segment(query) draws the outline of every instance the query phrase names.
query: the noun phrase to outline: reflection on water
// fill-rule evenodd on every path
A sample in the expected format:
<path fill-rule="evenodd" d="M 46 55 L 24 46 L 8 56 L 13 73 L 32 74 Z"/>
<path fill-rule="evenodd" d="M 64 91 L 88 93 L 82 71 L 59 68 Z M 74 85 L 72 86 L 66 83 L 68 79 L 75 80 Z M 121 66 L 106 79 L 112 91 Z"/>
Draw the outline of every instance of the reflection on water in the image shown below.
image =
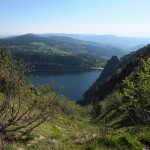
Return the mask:
<path fill-rule="evenodd" d="M 100 70 L 92 70 L 94 71 L 84 72 L 59 72 L 41 71 L 35 71 L 30 73 L 27 77 L 32 83 L 36 85 L 45 84 L 52 84 L 56 93 L 62 94 L 71 99 L 74 100 L 82 99 L 82 96 L 83 94 L 92 84 L 99 76 L 101 72 Z"/>

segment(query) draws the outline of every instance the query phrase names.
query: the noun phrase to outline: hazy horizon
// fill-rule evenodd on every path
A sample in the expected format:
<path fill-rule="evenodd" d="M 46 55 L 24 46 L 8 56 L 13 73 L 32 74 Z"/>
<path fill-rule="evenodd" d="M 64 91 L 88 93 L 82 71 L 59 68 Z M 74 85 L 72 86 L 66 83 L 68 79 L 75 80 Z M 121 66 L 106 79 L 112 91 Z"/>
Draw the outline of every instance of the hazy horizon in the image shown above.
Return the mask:
<path fill-rule="evenodd" d="M 55 34 L 53 35 L 58 34 L 58 36 L 63 34 L 66 35 L 79 35 L 92 36 L 92 35 L 95 36 L 114 36 L 119 37 L 134 38 L 150 38 L 150 34 L 148 37 L 148 35 L 146 36 L 142 36 L 138 35 L 140 36 L 136 35 L 138 36 L 130 35 L 124 35 L 110 34 L 90 34 L 86 33 L 88 34 L 84 33 L 83 34 L 81 33 L 34 33 L 26 32 L 28 33 L 16 34 L 0 34 L 0 38 L 6 37 L 7 39 L 7 37 L 16 36 L 24 35 L 29 34 L 41 35 L 46 34 L 44 35 L 49 34 Z"/>
<path fill-rule="evenodd" d="M 55 33 L 78 34 L 93 34 L 102 35 L 109 34 L 118 36 L 133 37 L 150 37 L 150 22 L 149 18 L 150 10 L 149 8 L 150 4 L 150 0 L 111 0 L 107 1 L 101 0 L 55 0 L 47 0 L 43 1 L 37 0 L 28 0 L 24 1 L 18 0 L 1 0 L 0 10 L 1 26 L 0 35 L 19 35 L 29 33 L 41 34 L 44 33 Z"/>

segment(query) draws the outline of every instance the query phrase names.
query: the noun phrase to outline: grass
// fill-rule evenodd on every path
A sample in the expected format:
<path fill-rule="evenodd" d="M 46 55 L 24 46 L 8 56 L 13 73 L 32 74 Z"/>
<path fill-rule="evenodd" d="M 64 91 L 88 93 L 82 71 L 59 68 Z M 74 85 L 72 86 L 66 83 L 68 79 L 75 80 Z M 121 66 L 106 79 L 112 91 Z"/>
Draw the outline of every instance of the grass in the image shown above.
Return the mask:
<path fill-rule="evenodd" d="M 59 95 L 57 99 L 59 106 L 60 104 L 59 108 L 55 114 L 55 116 L 48 121 L 44 123 L 31 132 L 30 135 L 28 135 L 24 141 L 16 143 L 5 143 L 5 150 L 19 150 L 17 149 L 24 150 L 28 149 L 35 150 L 41 150 L 50 149 L 71 150 L 82 149 L 82 144 L 86 141 L 93 138 L 92 135 L 96 133 L 96 126 L 91 124 L 90 121 L 90 117 L 88 114 L 89 107 L 84 108 L 78 105 L 77 105 L 73 102 L 66 100 L 66 98 L 60 96 L 59 98 Z"/>
<path fill-rule="evenodd" d="M 139 129 L 134 127 L 122 128 L 115 130 L 109 128 L 110 132 L 105 133 L 105 130 L 108 130 L 107 125 L 111 124 L 106 124 L 105 129 L 103 124 L 97 125 L 91 123 L 90 117 L 89 113 L 91 109 L 91 106 L 82 107 L 78 105 L 73 102 L 68 100 L 64 97 L 58 95 L 56 105 L 58 105 L 58 109 L 52 119 L 46 122 L 45 122 L 35 129 L 26 137 L 24 141 L 8 143 L 5 143 L 4 150 L 61 150 L 141 150 L 142 145 L 141 145 L 140 141 L 145 141 L 145 143 L 149 141 L 149 135 L 143 134 L 142 133 L 138 134 Z M 147 126 L 147 131 L 149 128 Z"/>
<path fill-rule="evenodd" d="M 149 143 L 150 135 L 143 133 L 142 128 L 137 127 L 130 126 L 132 127 L 127 127 L 119 128 L 114 130 L 108 126 L 112 123 L 98 124 L 92 124 L 91 119 L 89 113 L 93 107 L 90 106 L 82 107 L 67 99 L 61 96 L 57 96 L 56 104 L 57 108 L 53 117 L 49 121 L 45 122 L 38 127 L 34 129 L 31 133 L 26 136 L 23 141 L 15 142 L 7 142 L 4 146 L 4 150 L 62 150 L 141 150 L 142 147 L 141 142 L 147 144 Z M 144 130 L 148 132 L 149 128 L 144 126 Z"/>
<path fill-rule="evenodd" d="M 111 149 L 116 150 L 141 150 L 142 148 L 142 146 L 140 142 L 129 136 L 125 135 L 124 135 L 120 137 L 113 136 L 107 135 L 108 136 L 103 136 L 92 141 L 90 144 L 86 145 L 86 150 L 97 150 L 95 149 L 110 150 L 108 149 L 113 150 Z"/>

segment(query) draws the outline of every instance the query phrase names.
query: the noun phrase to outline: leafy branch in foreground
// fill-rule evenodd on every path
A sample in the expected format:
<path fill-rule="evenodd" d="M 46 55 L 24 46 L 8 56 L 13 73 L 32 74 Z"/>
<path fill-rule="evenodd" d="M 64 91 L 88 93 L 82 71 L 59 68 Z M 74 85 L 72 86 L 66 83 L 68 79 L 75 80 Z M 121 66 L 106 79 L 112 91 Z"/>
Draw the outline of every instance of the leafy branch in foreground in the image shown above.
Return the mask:
<path fill-rule="evenodd" d="M 131 115 L 129 116 L 133 119 L 132 120 L 138 119 L 141 122 L 148 124 L 150 124 L 150 58 L 146 59 L 148 60 L 141 60 L 142 66 L 141 70 L 139 70 L 136 74 L 135 78 L 132 80 L 131 80 L 128 78 L 127 78 L 123 81 L 125 88 L 124 86 L 123 93 L 123 98 L 125 103 L 125 107 L 126 111 Z"/>
<path fill-rule="evenodd" d="M 18 140 L 23 136 L 27 134 L 36 127 L 38 126 L 45 121 L 49 119 L 50 119 L 54 112 L 53 101 L 55 100 L 55 96 L 52 92 L 48 90 L 42 91 L 36 89 L 24 81 L 22 80 L 24 73 L 26 69 L 23 64 L 17 65 L 17 62 L 14 61 L 10 55 L 5 52 L 4 48 L 0 47 L 0 69 L 1 67 L 0 74 L 0 135 L 1 143 L 4 139 L 5 140 L 9 141 Z M 49 94 L 49 96 L 46 95 Z"/>

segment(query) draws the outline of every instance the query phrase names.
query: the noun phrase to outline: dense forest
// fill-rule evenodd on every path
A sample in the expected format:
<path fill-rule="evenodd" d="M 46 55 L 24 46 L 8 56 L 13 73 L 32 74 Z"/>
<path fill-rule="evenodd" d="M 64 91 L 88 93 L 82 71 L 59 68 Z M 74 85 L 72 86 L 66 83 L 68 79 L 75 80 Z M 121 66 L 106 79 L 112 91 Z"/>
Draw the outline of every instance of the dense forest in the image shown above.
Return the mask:
<path fill-rule="evenodd" d="M 132 130 L 132 134 L 141 138 L 142 142 L 147 143 L 145 144 L 150 144 L 150 134 L 149 130 L 150 120 L 150 45 L 142 48 L 135 52 L 123 57 L 120 61 L 114 57 L 108 61 L 105 68 L 100 76 L 90 89 L 85 93 L 85 98 L 82 104 L 86 104 L 91 102 L 93 106 L 93 110 L 91 113 L 93 120 L 97 123 L 104 123 L 111 127 L 118 129 L 119 128 L 125 127 Z M 111 68 L 111 70 L 108 69 Z M 104 77 L 105 74 L 105 79 Z"/>
<path fill-rule="evenodd" d="M 107 93 L 109 90 L 114 89 L 115 86 L 119 84 L 118 83 L 122 82 L 123 78 L 124 78 L 130 74 L 133 70 L 128 71 L 130 67 L 129 66 L 130 63 L 129 62 L 135 61 L 137 59 L 144 57 L 149 57 L 149 45 L 146 47 L 144 47 L 136 51 L 132 52 L 131 53 L 124 56 L 120 59 L 116 57 L 118 56 L 114 56 L 109 60 L 108 60 L 105 66 L 105 68 L 102 72 L 100 76 L 94 84 L 85 92 L 84 96 L 86 101 L 84 102 L 86 103 L 90 103 L 92 101 L 92 97 L 94 97 L 94 94 L 99 84 L 99 87 L 102 87 L 103 91 Z M 126 67 L 128 69 L 125 71 L 122 70 Z M 105 85 L 107 86 L 109 86 L 105 88 Z M 122 74 L 122 78 L 121 76 L 120 74 Z M 106 90 L 107 88 L 109 89 L 107 90 Z M 136 65 L 138 65 L 137 63 Z M 111 83 L 111 87 L 110 85 Z M 117 78 L 119 79 L 116 79 Z M 100 86 L 101 85 L 103 86 Z M 102 93 L 103 95 L 103 92 Z"/>
<path fill-rule="evenodd" d="M 123 65 L 125 66 L 122 68 L 116 69 L 116 72 L 111 74 L 110 75 L 109 77 L 104 80 L 99 80 L 100 82 L 96 91 L 95 91 L 93 104 L 96 104 L 95 106 L 99 106 L 96 103 L 106 98 L 107 99 L 106 97 L 112 96 L 113 99 L 113 94 L 117 92 L 118 93 L 122 94 L 122 95 L 124 99 L 126 97 L 128 99 L 130 98 L 125 96 L 128 96 L 126 95 L 127 93 L 132 97 L 134 101 L 138 103 L 141 101 L 141 107 L 145 102 L 146 106 L 142 109 L 147 109 L 147 111 L 148 111 L 150 107 L 149 104 L 149 94 L 150 94 L 148 89 L 150 85 L 149 81 L 150 77 L 149 75 L 150 75 L 149 69 L 150 69 L 149 63 L 150 53 L 150 45 L 149 45 L 145 47 L 136 52 L 132 58 L 128 60 L 128 63 Z M 143 98 L 145 97 L 144 101 L 142 103 L 142 98 Z M 117 104 L 117 98 L 114 96 L 116 100 L 116 104 Z M 129 104 L 131 101 L 133 100 L 129 100 Z M 121 103 L 122 105 L 121 101 L 119 102 L 118 100 L 118 103 Z M 122 99 L 123 103 L 125 101 Z M 136 107 L 136 104 L 132 104 L 135 105 Z M 119 104 L 118 106 L 115 107 L 119 107 Z M 132 93 L 128 93 L 129 92 L 130 92 Z"/>
<path fill-rule="evenodd" d="M 119 58 L 128 52 L 124 50 L 113 46 L 94 43 L 93 42 L 83 41 L 67 37 L 56 36 L 46 37 L 39 36 L 32 34 L 27 34 L 25 35 L 17 36 L 4 39 L 0 39 L 0 44 L 1 44 L 7 47 L 8 51 L 13 55 L 15 59 L 19 60 L 21 59 L 27 63 L 31 66 L 34 66 L 34 69 L 39 70 L 72 70 L 72 66 L 76 70 L 84 70 L 89 69 L 92 67 L 103 67 L 105 64 L 107 59 L 109 59 L 112 55 L 117 54 Z"/>
<path fill-rule="evenodd" d="M 117 47 L 109 45 L 99 44 L 93 42 L 87 41 L 78 40 L 73 38 L 57 36 L 45 37 L 38 36 L 33 34 L 25 34 L 27 35 L 23 35 L 12 37 L 11 37 L 4 39 L 0 39 L 0 43 L 8 47 L 8 50 L 15 52 L 16 51 L 24 51 L 29 52 L 27 51 L 41 52 L 51 54 L 76 54 L 85 54 L 93 56 L 99 58 L 103 58 L 108 59 L 115 54 L 119 57 L 120 57 L 127 53 L 127 51 Z"/>
<path fill-rule="evenodd" d="M 93 67 L 98 67 L 102 66 L 103 67 L 106 61 L 105 60 L 101 60 L 97 58 L 95 58 L 85 54 L 77 55 L 71 55 L 63 54 L 51 55 L 43 54 L 42 52 L 38 53 L 35 53 L 31 51 L 32 52 L 24 53 L 26 52 L 13 53 L 14 58 L 17 60 L 22 60 L 26 62 L 29 66 L 31 68 L 32 66 L 34 70 L 41 70 L 58 71 L 64 71 L 62 70 L 71 71 L 90 70 L 92 66 Z"/>

